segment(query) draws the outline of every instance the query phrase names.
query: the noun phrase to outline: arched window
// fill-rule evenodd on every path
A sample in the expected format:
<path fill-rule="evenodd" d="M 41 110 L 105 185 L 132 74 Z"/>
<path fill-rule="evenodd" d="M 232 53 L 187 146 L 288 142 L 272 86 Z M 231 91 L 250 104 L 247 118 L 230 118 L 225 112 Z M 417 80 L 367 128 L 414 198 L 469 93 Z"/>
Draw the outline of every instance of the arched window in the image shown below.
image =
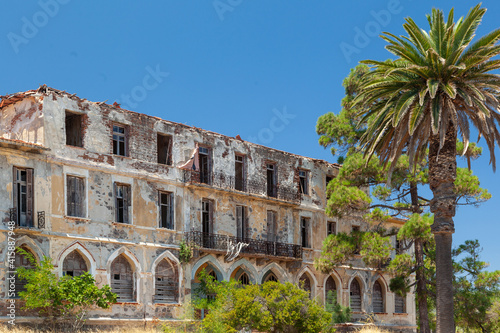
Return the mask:
<path fill-rule="evenodd" d="M 79 252 L 75 250 L 66 256 L 63 262 L 63 275 L 75 276 L 79 276 L 88 271 L 88 267 L 83 257 Z"/>
<path fill-rule="evenodd" d="M 309 297 L 311 297 L 311 283 L 310 278 L 306 275 L 308 274 L 303 274 L 299 280 L 299 285 L 301 288 L 309 293 Z"/>
<path fill-rule="evenodd" d="M 157 303 L 177 303 L 178 301 L 179 280 L 177 267 L 170 260 L 164 259 L 156 266 L 155 277 L 155 294 L 154 301 Z"/>
<path fill-rule="evenodd" d="M 334 280 L 332 276 L 329 276 L 327 279 L 325 286 L 325 291 L 326 301 L 330 303 L 335 303 L 337 302 L 336 289 L 336 285 Z"/>
<path fill-rule="evenodd" d="M 239 282 L 243 285 L 248 285 L 250 284 L 250 280 L 248 274 L 245 272 L 243 272 L 240 276 L 238 280 L 239 280 Z"/>
<path fill-rule="evenodd" d="M 117 293 L 117 302 L 135 302 L 134 274 L 133 270 L 130 264 L 124 255 L 120 255 L 115 259 L 111 265 L 111 284 L 112 292 Z"/>
<path fill-rule="evenodd" d="M 272 282 L 279 282 L 279 281 L 275 274 L 271 271 L 269 271 L 265 276 L 263 280 L 263 283 L 271 281 Z"/>
<path fill-rule="evenodd" d="M 395 313 L 406 313 L 406 301 L 405 297 L 403 297 L 397 294 L 395 294 Z"/>
<path fill-rule="evenodd" d="M 357 279 L 353 279 L 350 286 L 350 307 L 353 312 L 361 312 L 362 310 L 361 289 L 359 283 Z"/>
<path fill-rule="evenodd" d="M 15 256 L 15 267 L 34 268 L 34 265 L 32 265 L 27 256 L 16 251 Z M 22 291 L 26 291 L 26 287 L 27 281 L 24 279 L 17 277 L 17 273 L 16 275 L 15 282 L 15 293 L 16 297 L 20 297 L 18 293 Z M 29 253 L 35 257 L 32 251 L 27 248 L 28 247 L 22 246 L 20 248 Z"/>
<path fill-rule="evenodd" d="M 378 313 L 383 313 L 384 311 L 384 300 L 383 295 L 382 286 L 379 281 L 376 281 L 373 286 L 372 298 L 372 302 L 373 312 Z"/>

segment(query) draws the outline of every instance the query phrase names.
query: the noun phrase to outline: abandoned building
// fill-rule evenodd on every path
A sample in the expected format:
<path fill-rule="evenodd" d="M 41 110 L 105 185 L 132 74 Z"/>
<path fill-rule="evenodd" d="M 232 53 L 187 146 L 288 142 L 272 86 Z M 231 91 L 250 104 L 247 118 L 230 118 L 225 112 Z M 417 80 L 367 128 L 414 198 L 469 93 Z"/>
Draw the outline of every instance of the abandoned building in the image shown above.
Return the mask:
<path fill-rule="evenodd" d="M 119 299 L 110 309 L 95 311 L 90 321 L 117 322 L 180 318 L 183 304 L 189 298 L 198 281 L 197 274 L 204 269 L 219 280 L 237 279 L 243 284 L 273 281 L 299 283 L 322 303 L 328 291 L 335 291 L 339 302 L 351 307 L 354 320 L 373 314 L 378 322 L 409 332 L 414 332 L 416 323 L 414 293 L 403 298 L 391 292 L 388 285 L 391 276 L 383 271 L 366 268 L 360 259 L 325 274 L 314 270 L 313 259 L 319 256 L 326 235 L 367 227 L 361 218 L 331 219 L 325 215 L 326 185 L 338 173 L 339 165 L 292 154 L 197 128 L 122 109 L 117 105 L 89 101 L 65 92 L 43 86 L 39 89 L 3 96 L 0 105 L 0 175 L 1 261 L 0 271 L 2 303 L 7 303 L 7 251 L 9 223 L 15 224 L 15 245 L 31 252 L 39 261 L 44 255 L 51 258 L 58 276 L 69 275 L 76 276 L 88 270 L 100 285 L 109 284 Z M 187 263 L 180 260 L 179 251 L 182 240 L 195 247 L 194 255 Z M 16 266 L 30 266 L 25 257 L 16 254 Z M 25 288 L 22 280 L 16 280 L 16 292 Z M 29 314 L 19 309 L 18 319 Z M 393 226 L 401 226 L 402 221 L 392 221 Z"/>

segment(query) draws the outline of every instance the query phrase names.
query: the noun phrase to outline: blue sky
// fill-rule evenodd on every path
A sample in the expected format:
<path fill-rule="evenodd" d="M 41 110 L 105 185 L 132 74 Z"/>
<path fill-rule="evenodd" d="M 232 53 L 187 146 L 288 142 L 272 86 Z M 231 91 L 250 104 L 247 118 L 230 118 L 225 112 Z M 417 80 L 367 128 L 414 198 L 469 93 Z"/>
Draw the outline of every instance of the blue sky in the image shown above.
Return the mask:
<path fill-rule="evenodd" d="M 314 158 L 337 161 L 329 152 L 318 145 L 315 127 L 318 116 L 328 112 L 338 112 L 344 92 L 341 83 L 351 68 L 364 59 L 384 60 L 390 56 L 378 35 L 382 30 L 401 35 L 404 18 L 410 16 L 422 27 L 427 27 L 426 14 L 435 6 L 447 11 L 454 5 L 456 16 L 464 15 L 476 2 L 391 0 L 387 1 L 309 1 L 286 0 L 277 1 L 249 0 L 185 1 L 93 1 L 59 0 L 19 1 L 2 1 L 2 17 L 0 21 L 1 61 L 0 95 L 33 89 L 44 83 L 55 88 L 77 94 L 92 101 L 118 101 L 135 111 L 233 136 L 240 135 L 243 139 Z M 487 152 L 473 164 L 473 170 L 494 197 L 479 208 L 459 207 L 456 216 L 455 246 L 469 239 L 478 239 L 484 248 L 483 259 L 491 263 L 491 269 L 500 269 L 500 244 L 497 233 L 499 229 L 500 185 L 499 175 L 492 172 L 489 164 L 489 156 Z M 482 3 L 488 10 L 478 31 L 480 36 L 499 27 L 500 2 L 489 0 Z M 282 116 L 284 126 L 274 126 L 273 118 Z"/>

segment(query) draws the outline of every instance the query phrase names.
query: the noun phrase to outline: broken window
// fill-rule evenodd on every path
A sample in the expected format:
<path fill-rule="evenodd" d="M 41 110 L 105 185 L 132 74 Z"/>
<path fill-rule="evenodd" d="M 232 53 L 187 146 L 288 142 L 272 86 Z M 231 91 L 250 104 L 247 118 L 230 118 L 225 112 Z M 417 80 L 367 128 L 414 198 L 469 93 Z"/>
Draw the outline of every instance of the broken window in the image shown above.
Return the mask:
<path fill-rule="evenodd" d="M 236 206 L 236 215 L 237 235 L 238 241 L 244 241 L 247 237 L 247 208 L 244 206 Z"/>
<path fill-rule="evenodd" d="M 174 230 L 174 220 L 173 215 L 174 217 L 173 206 L 173 193 L 167 192 L 159 192 L 160 219 L 160 227 Z"/>
<path fill-rule="evenodd" d="M 130 217 L 129 210 L 131 202 L 130 193 L 130 185 L 119 184 L 115 183 L 115 200 L 116 218 L 116 222 L 125 223 L 130 223 Z"/>
<path fill-rule="evenodd" d="M 406 301 L 405 297 L 403 297 L 397 294 L 395 294 L 395 313 L 406 313 Z"/>
<path fill-rule="evenodd" d="M 383 313 L 384 311 L 384 301 L 382 287 L 379 281 L 375 281 L 373 288 L 372 299 L 372 304 L 373 312 L 378 313 Z"/>
<path fill-rule="evenodd" d="M 34 265 L 29 261 L 27 256 L 21 253 L 16 252 L 15 255 L 15 266 L 16 268 L 23 267 L 29 269 L 34 268 Z M 15 298 L 19 297 L 19 292 L 24 291 L 26 291 L 26 286 L 27 282 L 24 278 L 20 278 L 16 272 L 15 283 Z M 28 253 L 35 257 L 32 251 L 30 251 L 27 247 L 23 246 L 21 246 L 21 250 L 22 249 Z"/>
<path fill-rule="evenodd" d="M 302 247 L 310 248 L 310 242 L 309 237 L 310 239 L 309 233 L 310 235 L 309 229 L 310 219 L 308 218 L 302 217 L 300 218 L 301 236 L 301 243 Z"/>
<path fill-rule="evenodd" d="M 118 125 L 114 124 L 116 125 L 113 125 L 113 154 L 123 156 L 127 156 L 127 142 L 126 129 L 124 126 Z"/>
<path fill-rule="evenodd" d="M 157 150 L 158 162 L 159 164 L 172 165 L 172 137 L 168 135 L 157 134 Z"/>
<path fill-rule="evenodd" d="M 312 291 L 310 278 L 306 275 L 308 274 L 303 274 L 299 280 L 299 287 L 308 292 L 310 298 L 312 296 L 311 291 Z"/>
<path fill-rule="evenodd" d="M 67 215 L 73 217 L 85 217 L 85 181 L 83 178 L 67 175 Z"/>
<path fill-rule="evenodd" d="M 135 302 L 135 286 L 134 273 L 131 265 L 128 261 L 124 255 L 120 255 L 112 262 L 111 267 L 111 288 L 113 293 L 117 294 L 117 302 Z"/>
<path fill-rule="evenodd" d="M 277 197 L 276 175 L 276 165 L 274 164 L 267 164 L 267 195 L 271 197 Z"/>
<path fill-rule="evenodd" d="M 361 289 L 359 283 L 357 279 L 353 279 L 350 285 L 350 305 L 351 311 L 356 312 L 361 312 L 362 305 L 361 300 Z"/>
<path fill-rule="evenodd" d="M 211 173 L 210 168 L 210 149 L 206 147 L 199 147 L 199 153 L 200 183 L 210 184 L 210 177 Z"/>
<path fill-rule="evenodd" d="M 155 272 L 155 294 L 154 299 L 155 303 L 178 303 L 179 283 L 178 273 L 176 265 L 169 260 L 163 259 L 157 266 Z"/>
<path fill-rule="evenodd" d="M 243 272 L 240 276 L 238 280 L 239 280 L 239 282 L 243 285 L 248 285 L 250 284 L 250 280 L 248 274 L 245 272 Z"/>
<path fill-rule="evenodd" d="M 300 193 L 308 195 L 309 194 L 308 183 L 308 176 L 309 172 L 305 170 L 299 170 L 299 179 Z"/>
<path fill-rule="evenodd" d="M 79 252 L 75 250 L 68 254 L 64 260 L 63 265 L 63 276 L 67 275 L 75 277 L 79 276 L 88 271 L 87 265 L 83 257 Z"/>
<path fill-rule="evenodd" d="M 34 194 L 33 187 L 33 169 L 23 169 L 15 167 L 13 169 L 13 204 L 15 212 L 16 225 L 23 227 L 33 227 L 33 198 Z"/>
<path fill-rule="evenodd" d="M 83 116 L 79 114 L 68 112 L 66 112 L 65 120 L 66 140 L 66 145 L 74 146 L 79 147 L 83 147 L 83 141 L 82 122 Z"/>
<path fill-rule="evenodd" d="M 267 213 L 267 241 L 272 242 L 278 241 L 277 240 L 277 212 L 268 210 Z"/>
<path fill-rule="evenodd" d="M 239 191 L 245 191 L 245 157 L 241 155 L 235 155 L 235 189 Z"/>
<path fill-rule="evenodd" d="M 327 236 L 332 235 L 336 235 L 336 222 L 327 221 Z"/>

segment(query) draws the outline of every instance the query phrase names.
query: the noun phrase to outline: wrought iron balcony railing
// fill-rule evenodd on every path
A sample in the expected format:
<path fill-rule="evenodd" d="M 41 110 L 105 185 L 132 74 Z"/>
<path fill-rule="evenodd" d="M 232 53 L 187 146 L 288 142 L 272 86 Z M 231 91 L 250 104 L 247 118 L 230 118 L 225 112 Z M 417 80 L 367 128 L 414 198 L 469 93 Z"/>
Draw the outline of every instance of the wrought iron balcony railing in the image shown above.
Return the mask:
<path fill-rule="evenodd" d="M 222 172 L 213 173 L 213 175 L 207 176 L 208 175 L 201 176 L 199 171 L 184 170 L 183 181 L 187 183 L 202 183 L 219 188 L 239 191 L 266 196 L 296 203 L 300 202 L 301 197 L 298 189 L 278 185 L 268 186 L 267 182 L 261 182 L 244 179 L 237 179 L 233 175 L 228 175 Z"/>
<path fill-rule="evenodd" d="M 293 259 L 302 259 L 302 247 L 299 245 L 277 242 L 266 241 L 247 238 L 240 238 L 226 235 L 205 233 L 198 231 L 185 232 L 186 242 L 201 249 L 208 249 L 222 251 L 227 251 L 229 245 L 231 241 L 233 245 L 240 242 L 248 244 L 248 246 L 242 248 L 240 254 L 253 255 L 259 255 L 288 258 Z"/>
<path fill-rule="evenodd" d="M 45 211 L 38 211 L 37 214 L 37 225 L 35 224 L 34 217 L 31 221 L 25 220 L 21 220 L 19 215 L 18 214 L 18 209 L 16 208 L 10 208 L 9 211 L 9 219 L 14 222 L 14 227 L 17 228 L 33 228 L 44 229 L 45 227 Z"/>

